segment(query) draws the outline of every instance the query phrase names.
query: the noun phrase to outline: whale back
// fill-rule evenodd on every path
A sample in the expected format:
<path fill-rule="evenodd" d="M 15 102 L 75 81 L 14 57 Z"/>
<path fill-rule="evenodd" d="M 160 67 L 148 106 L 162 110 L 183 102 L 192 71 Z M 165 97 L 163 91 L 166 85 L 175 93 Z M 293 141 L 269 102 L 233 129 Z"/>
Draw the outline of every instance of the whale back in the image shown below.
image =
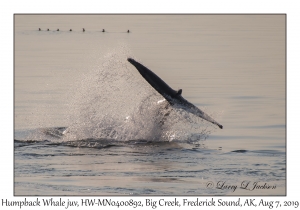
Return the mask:
<path fill-rule="evenodd" d="M 154 73 L 146 67 L 141 64 L 133 59 L 131 58 L 126 59 L 133 65 L 134 65 L 139 72 L 146 81 L 159 93 L 172 105 L 179 103 L 185 106 L 187 112 L 189 112 L 216 125 L 220 128 L 221 128 L 222 130 L 223 126 L 217 122 L 197 107 L 189 102 L 181 96 L 182 92 L 182 88 L 177 91 L 174 90 L 170 87 L 160 78 Z"/>
<path fill-rule="evenodd" d="M 167 100 L 169 101 L 172 99 L 170 98 L 175 98 L 179 95 L 181 95 L 182 90 L 176 91 L 174 90 L 159 77 L 153 72 L 146 67 L 141 64 L 133 59 L 132 58 L 128 58 L 128 61 L 133 65 L 134 65 L 144 79 L 159 93 Z"/>

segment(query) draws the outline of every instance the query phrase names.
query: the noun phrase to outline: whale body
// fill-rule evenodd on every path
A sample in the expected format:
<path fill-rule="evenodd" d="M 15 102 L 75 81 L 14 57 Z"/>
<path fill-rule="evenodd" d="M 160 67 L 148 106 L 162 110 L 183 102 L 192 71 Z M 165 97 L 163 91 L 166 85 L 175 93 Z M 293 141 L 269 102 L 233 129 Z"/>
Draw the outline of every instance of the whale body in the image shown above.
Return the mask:
<path fill-rule="evenodd" d="M 203 119 L 216 125 L 221 129 L 224 127 L 212 118 L 197 107 L 182 97 L 182 88 L 177 91 L 174 90 L 159 77 L 156 74 L 140 63 L 131 58 L 126 59 L 133 65 L 134 65 L 144 79 L 161 95 L 168 101 L 170 105 L 181 105 L 186 111 L 195 115 Z"/>

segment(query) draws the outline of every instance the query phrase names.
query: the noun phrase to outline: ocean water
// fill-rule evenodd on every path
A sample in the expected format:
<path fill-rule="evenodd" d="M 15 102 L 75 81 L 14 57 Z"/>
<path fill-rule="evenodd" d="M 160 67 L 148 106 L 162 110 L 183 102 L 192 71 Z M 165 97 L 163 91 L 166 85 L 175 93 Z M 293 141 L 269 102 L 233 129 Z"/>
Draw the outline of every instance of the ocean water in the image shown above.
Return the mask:
<path fill-rule="evenodd" d="M 14 195 L 29 195 L 286 195 L 286 45 L 285 29 L 286 19 L 285 15 L 14 15 L 14 22 L 14 164 Z M 162 118 L 166 113 L 164 98 L 151 87 L 128 61 L 127 57 L 132 57 L 153 71 L 175 90 L 182 89 L 185 98 L 223 125 L 223 129 L 189 113 L 183 107 L 173 107 L 162 125 Z"/>

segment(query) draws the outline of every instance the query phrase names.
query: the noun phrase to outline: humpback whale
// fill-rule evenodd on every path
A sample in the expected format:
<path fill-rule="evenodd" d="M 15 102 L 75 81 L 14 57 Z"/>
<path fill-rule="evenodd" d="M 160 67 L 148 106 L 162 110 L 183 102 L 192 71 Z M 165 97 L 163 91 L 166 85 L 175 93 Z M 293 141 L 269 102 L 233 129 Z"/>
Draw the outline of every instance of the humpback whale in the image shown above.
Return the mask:
<path fill-rule="evenodd" d="M 136 68 L 144 79 L 161 95 L 168 101 L 171 106 L 178 104 L 184 107 L 186 111 L 199 117 L 218 126 L 221 130 L 224 127 L 212 118 L 197 107 L 182 97 L 182 88 L 177 91 L 174 90 L 159 77 L 156 74 L 140 63 L 131 58 L 126 59 Z"/>

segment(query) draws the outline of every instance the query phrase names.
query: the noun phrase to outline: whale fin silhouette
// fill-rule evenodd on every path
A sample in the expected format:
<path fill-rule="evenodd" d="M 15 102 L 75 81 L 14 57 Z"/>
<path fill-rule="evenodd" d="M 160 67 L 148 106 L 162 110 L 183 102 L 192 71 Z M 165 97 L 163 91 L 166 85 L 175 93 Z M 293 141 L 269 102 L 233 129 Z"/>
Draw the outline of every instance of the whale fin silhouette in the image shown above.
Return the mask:
<path fill-rule="evenodd" d="M 138 62 L 131 58 L 126 59 L 133 65 L 134 65 L 144 79 L 159 93 L 168 101 L 170 105 L 181 104 L 187 112 L 191 113 L 218 126 L 221 129 L 223 129 L 223 126 L 217 122 L 212 118 L 197 107 L 182 97 L 182 88 L 177 91 L 174 90 L 159 77 L 153 72 Z"/>
<path fill-rule="evenodd" d="M 182 94 L 182 89 L 179 89 L 176 94 L 176 96 L 178 96 Z"/>

